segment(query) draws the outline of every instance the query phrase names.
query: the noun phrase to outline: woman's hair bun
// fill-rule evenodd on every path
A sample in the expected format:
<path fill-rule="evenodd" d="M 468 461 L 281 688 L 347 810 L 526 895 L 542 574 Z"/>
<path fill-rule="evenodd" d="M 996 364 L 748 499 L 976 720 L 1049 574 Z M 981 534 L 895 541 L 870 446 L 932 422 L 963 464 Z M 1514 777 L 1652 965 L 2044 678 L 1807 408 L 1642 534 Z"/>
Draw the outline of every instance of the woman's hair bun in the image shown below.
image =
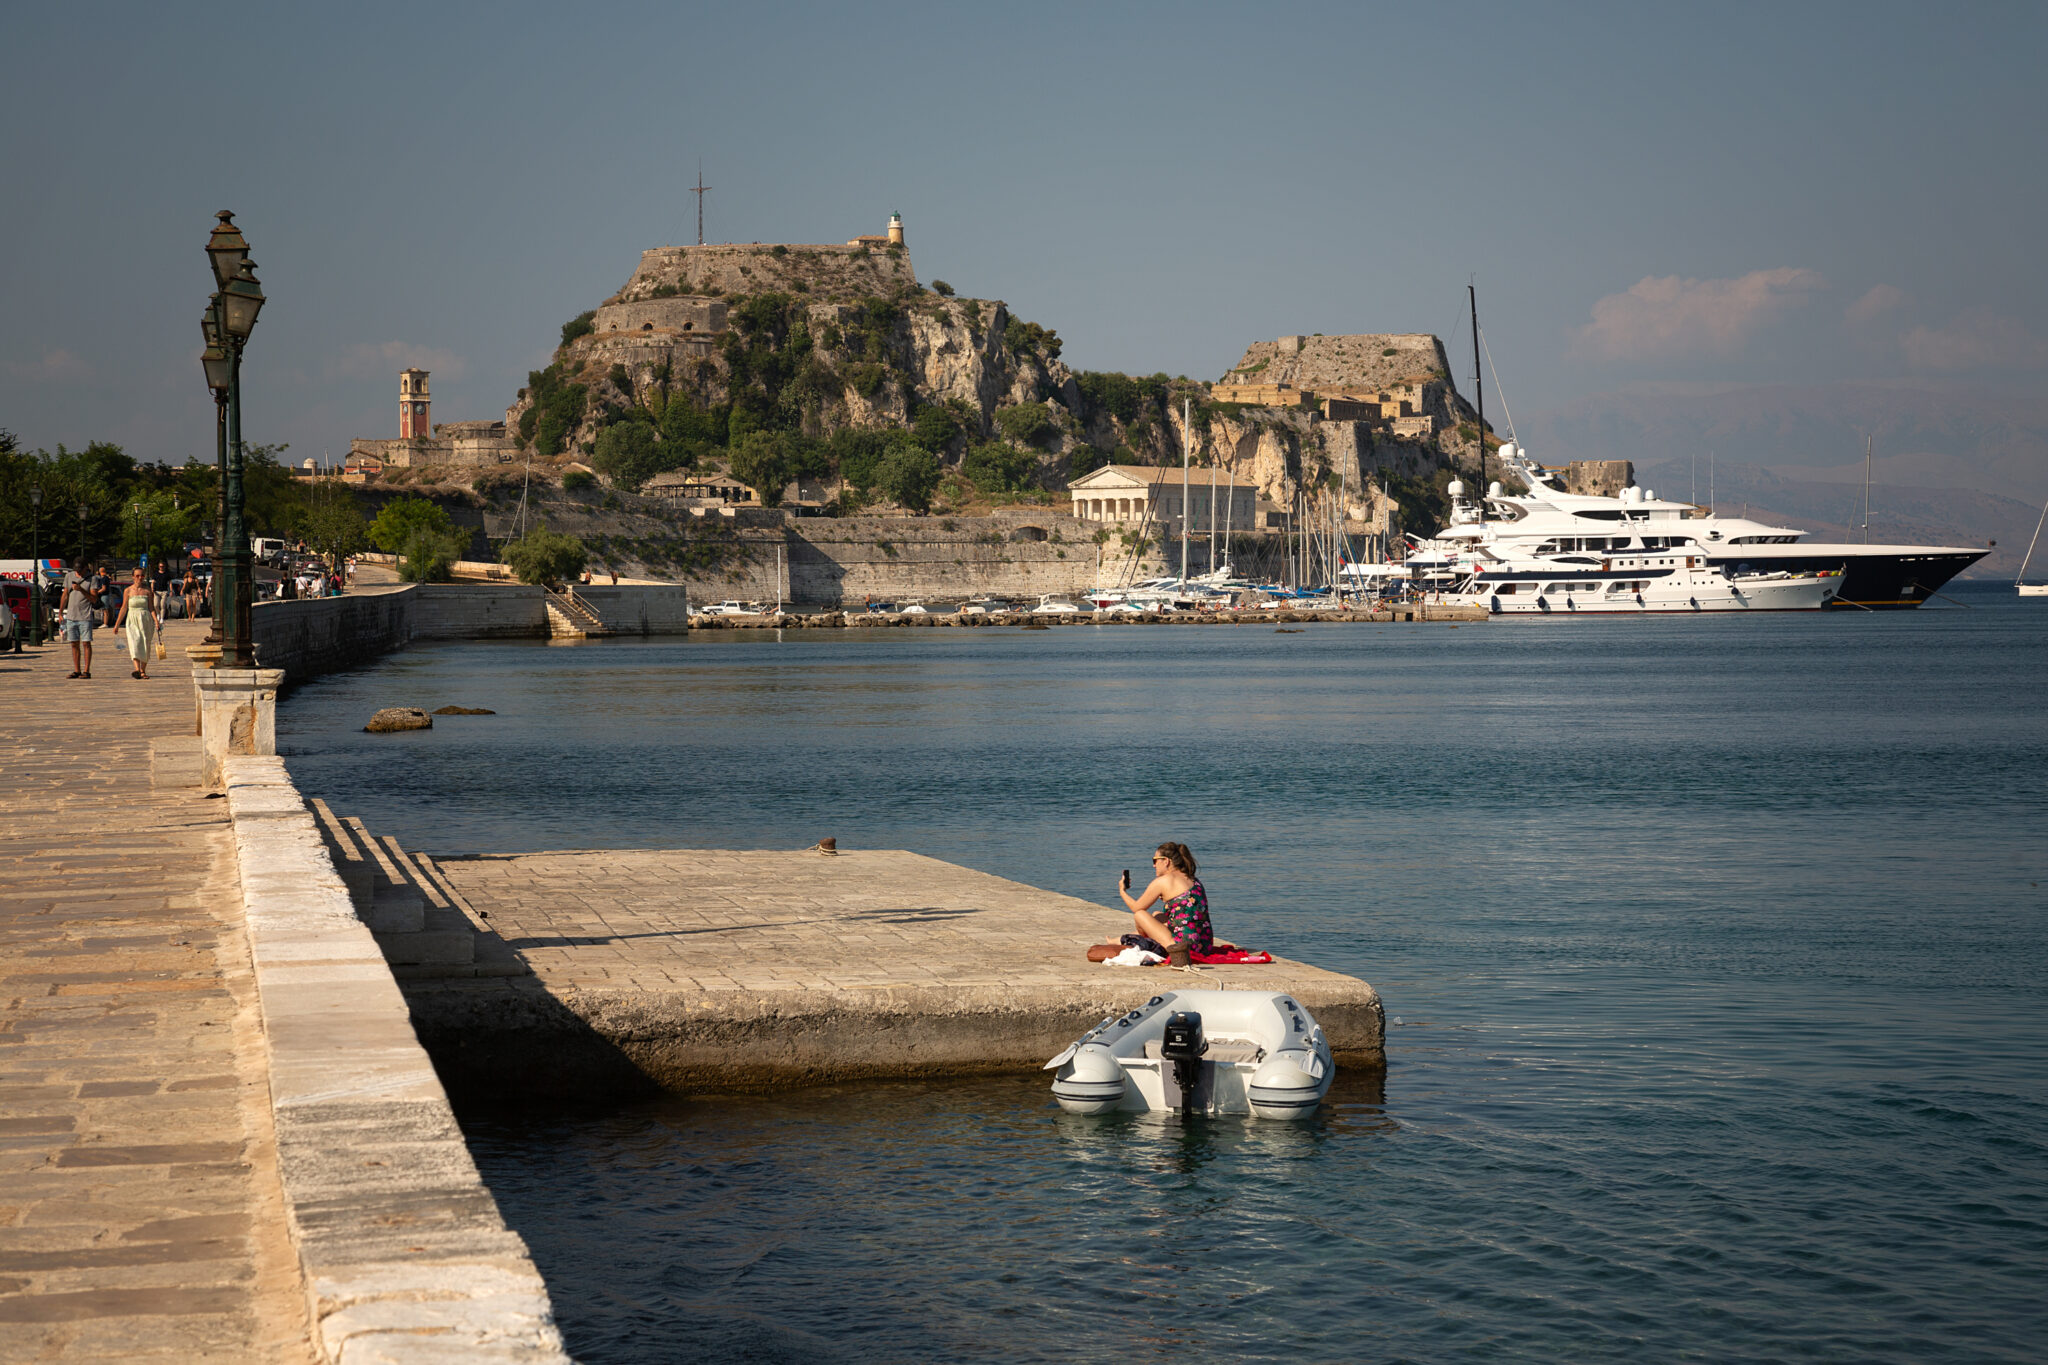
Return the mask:
<path fill-rule="evenodd" d="M 1184 875 L 1192 877 L 1196 874 L 1196 860 L 1186 845 L 1174 842 L 1165 842 L 1158 846 L 1156 853 L 1166 858 L 1173 867 Z"/>

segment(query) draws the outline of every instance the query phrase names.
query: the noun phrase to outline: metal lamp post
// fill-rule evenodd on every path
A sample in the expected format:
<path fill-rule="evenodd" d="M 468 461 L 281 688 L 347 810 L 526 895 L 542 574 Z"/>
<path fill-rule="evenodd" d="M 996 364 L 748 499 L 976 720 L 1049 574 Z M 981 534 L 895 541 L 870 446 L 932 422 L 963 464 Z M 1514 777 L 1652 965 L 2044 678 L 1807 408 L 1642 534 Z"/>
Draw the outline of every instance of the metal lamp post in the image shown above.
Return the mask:
<path fill-rule="evenodd" d="M 137 563 L 141 563 L 146 550 L 142 535 L 142 526 L 141 505 L 138 501 L 131 504 L 131 515 L 137 548 Z"/>
<path fill-rule="evenodd" d="M 208 384 L 215 394 L 220 425 L 221 517 L 216 531 L 214 633 L 221 649 L 220 666 L 232 669 L 253 669 L 252 627 L 253 567 L 245 520 L 239 374 L 241 355 L 265 300 L 248 255 L 247 242 L 233 223 L 231 211 L 221 211 L 206 248 L 217 285 L 203 326 L 208 344 L 203 363 Z"/>
<path fill-rule="evenodd" d="M 77 505 L 77 511 L 79 522 L 79 547 L 78 561 L 74 571 L 83 577 L 83 570 L 85 566 L 85 540 L 86 522 L 88 514 L 88 504 L 82 499 Z"/>
<path fill-rule="evenodd" d="M 29 494 L 32 507 L 32 554 L 31 585 L 32 643 L 39 648 L 44 644 L 44 620 L 43 589 L 39 542 L 40 526 L 40 510 L 43 500 L 43 490 L 39 485 L 31 489 Z"/>

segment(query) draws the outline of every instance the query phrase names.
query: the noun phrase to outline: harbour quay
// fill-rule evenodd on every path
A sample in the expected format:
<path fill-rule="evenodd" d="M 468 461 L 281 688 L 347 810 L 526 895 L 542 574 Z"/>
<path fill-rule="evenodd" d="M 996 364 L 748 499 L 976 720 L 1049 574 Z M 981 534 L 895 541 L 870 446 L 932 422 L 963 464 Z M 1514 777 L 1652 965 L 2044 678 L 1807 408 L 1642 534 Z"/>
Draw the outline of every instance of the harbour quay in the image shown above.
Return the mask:
<path fill-rule="evenodd" d="M 1076 627 L 1081 626 L 1119 627 L 1140 625 L 1269 627 L 1343 623 L 1476 622 L 1490 619 L 1485 607 L 1462 604 L 1419 602 L 1346 610 L 1099 613 L 1046 613 L 1025 611 L 971 615 L 952 613 L 909 614 L 830 611 L 762 613 L 758 615 L 692 616 L 690 624 L 692 630 L 904 628 Z"/>

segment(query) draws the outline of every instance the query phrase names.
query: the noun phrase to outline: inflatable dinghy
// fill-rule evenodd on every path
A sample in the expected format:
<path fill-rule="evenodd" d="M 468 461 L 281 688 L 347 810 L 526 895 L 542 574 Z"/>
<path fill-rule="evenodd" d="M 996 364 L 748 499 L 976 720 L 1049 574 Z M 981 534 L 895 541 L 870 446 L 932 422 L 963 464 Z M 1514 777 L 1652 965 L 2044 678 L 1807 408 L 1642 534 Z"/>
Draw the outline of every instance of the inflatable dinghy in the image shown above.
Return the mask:
<path fill-rule="evenodd" d="M 1249 991 L 1190 990 L 1164 992 L 1123 1016 L 1106 1019 L 1045 1065 L 1056 1073 L 1051 1092 L 1064 1110 L 1081 1115 L 1114 1111 L 1246 1115 L 1282 1120 L 1307 1117 L 1319 1106 L 1334 1077 L 1335 1066 L 1324 1033 L 1307 1010 L 1285 994 Z"/>

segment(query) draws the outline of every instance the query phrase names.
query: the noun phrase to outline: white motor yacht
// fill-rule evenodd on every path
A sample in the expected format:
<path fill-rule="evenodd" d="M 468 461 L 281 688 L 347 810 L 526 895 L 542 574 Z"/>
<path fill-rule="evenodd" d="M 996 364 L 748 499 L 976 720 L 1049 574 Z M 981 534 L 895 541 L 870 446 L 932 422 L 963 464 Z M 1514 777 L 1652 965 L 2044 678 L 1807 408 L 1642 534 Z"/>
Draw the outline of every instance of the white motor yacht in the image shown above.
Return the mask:
<path fill-rule="evenodd" d="M 1073 615 L 1082 614 L 1083 608 L 1057 594 L 1041 595 L 1038 605 L 1033 610 L 1033 614 L 1060 615 Z"/>
<path fill-rule="evenodd" d="M 1044 1065 L 1056 1073 L 1051 1087 L 1056 1100 L 1068 1113 L 1100 1114 L 1112 1111 L 1251 1116 L 1286 1120 L 1306 1118 L 1319 1106 L 1336 1074 L 1334 1060 L 1323 1032 L 1308 1011 L 1287 995 L 1260 991 L 1185 990 L 1162 992 L 1121 1017 L 1106 1019 Z"/>
<path fill-rule="evenodd" d="M 1447 600 L 1483 606 L 1496 615 L 1597 615 L 1692 614 L 1731 611 L 1818 611 L 1840 591 L 1843 578 L 1841 567 L 1795 570 L 1710 564 L 1701 555 L 1662 550 L 1625 552 L 1605 557 L 1561 555 L 1502 558 L 1481 550 L 1468 579 L 1445 596 Z"/>
<path fill-rule="evenodd" d="M 1703 513 L 1692 504 L 1658 498 L 1653 490 L 1630 486 L 1614 497 L 1566 493 L 1554 477 L 1509 441 L 1498 452 L 1504 465 L 1528 483 L 1528 493 L 1508 496 L 1497 481 L 1478 499 L 1467 500 L 1463 482 L 1451 483 L 1452 519 L 1435 537 L 1416 541 L 1406 561 L 1418 586 L 1443 588 L 1463 581 L 1473 571 L 1473 551 L 1484 549 L 1503 559 L 1589 553 L 1602 558 L 1678 550 L 1710 568 L 1726 567 L 1736 574 L 1841 572 L 1841 582 L 1829 605 L 1878 609 L 1916 607 L 1988 551 L 1973 548 L 1817 542 L 1798 529 Z"/>

